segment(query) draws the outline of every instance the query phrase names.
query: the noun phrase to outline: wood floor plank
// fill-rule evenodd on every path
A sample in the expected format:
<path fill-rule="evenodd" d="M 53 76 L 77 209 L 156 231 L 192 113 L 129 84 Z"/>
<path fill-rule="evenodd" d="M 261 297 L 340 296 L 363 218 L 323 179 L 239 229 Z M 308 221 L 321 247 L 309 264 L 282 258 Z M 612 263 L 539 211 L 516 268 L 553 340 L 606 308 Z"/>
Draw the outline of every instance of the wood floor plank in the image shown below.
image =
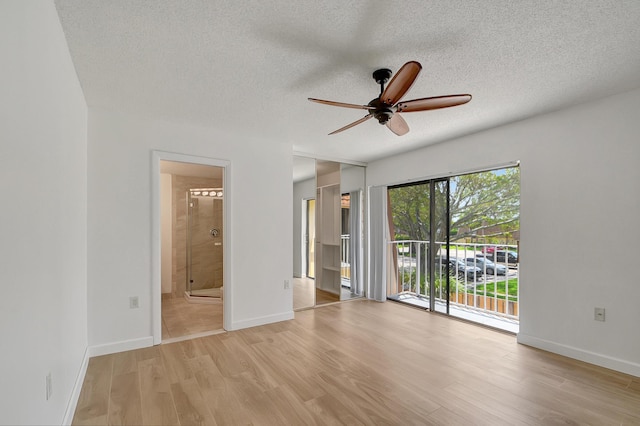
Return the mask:
<path fill-rule="evenodd" d="M 466 426 L 473 423 L 469 419 L 462 416 L 456 411 L 451 411 L 445 407 L 441 407 L 431 413 L 427 424 L 431 425 L 448 426 Z M 483 423 L 482 419 L 479 421 L 474 423 L 476 426 L 489 425 L 493 426 L 493 424 L 486 422 Z"/>
<path fill-rule="evenodd" d="M 244 409 L 245 404 L 243 398 L 236 398 L 233 394 L 227 387 L 227 382 L 212 359 L 208 354 L 197 358 L 190 359 L 189 363 L 202 394 L 203 399 L 207 405 L 210 412 L 219 426 L 220 425 L 250 424 L 250 419 Z"/>
<path fill-rule="evenodd" d="M 433 405 L 424 400 L 405 400 L 379 380 L 375 380 L 369 385 L 363 385 L 367 379 L 363 377 L 358 381 L 357 374 L 348 374 L 336 375 L 328 373 L 321 373 L 319 383 L 327 394 L 348 396 L 341 398 L 342 404 L 357 418 L 367 424 L 423 424 L 427 421 L 429 414 L 432 410 Z"/>
<path fill-rule="evenodd" d="M 154 358 L 156 357 L 139 362 L 138 366 L 140 378 L 140 387 L 141 401 L 143 424 L 150 425 L 178 425 L 179 423 L 176 409 L 173 400 L 168 374 L 165 369 L 161 358 Z"/>
<path fill-rule="evenodd" d="M 303 353 L 292 351 L 281 352 L 277 348 L 277 344 L 270 344 L 260 343 L 253 346 L 255 353 L 255 359 L 267 373 L 269 376 L 274 377 L 275 387 L 283 385 L 288 385 L 295 389 L 300 398 L 304 401 L 320 396 L 325 392 L 309 380 L 312 375 L 320 371 L 314 364 L 316 358 Z M 298 362 L 289 362 L 289 359 L 306 360 L 305 365 Z"/>
<path fill-rule="evenodd" d="M 143 423 L 141 402 L 139 378 L 137 371 L 129 373 L 114 375 L 112 379 L 108 416 L 108 425 L 134 425 Z"/>
<path fill-rule="evenodd" d="M 252 368 L 251 362 L 242 345 L 237 342 L 242 339 L 238 336 L 225 336 L 224 338 L 216 339 L 204 339 L 204 344 L 213 360 L 219 368 L 222 374 L 226 377 L 231 377 L 236 376 Z"/>
<path fill-rule="evenodd" d="M 218 367 L 220 371 L 224 376 L 229 377 L 239 374 L 246 369 L 246 368 L 241 359 L 235 357 L 225 344 L 226 341 L 230 339 L 235 339 L 238 337 L 230 336 L 224 336 L 223 338 L 211 339 L 203 339 L 204 344 L 209 354 L 214 362 Z"/>
<path fill-rule="evenodd" d="M 191 339 L 193 340 L 188 340 L 180 342 L 181 347 L 184 354 L 186 358 L 190 359 L 202 356 L 208 354 L 208 352 L 202 340 L 203 339 Z"/>
<path fill-rule="evenodd" d="M 293 309 L 296 310 L 312 308 L 315 303 L 315 280 L 310 278 L 293 278 Z"/>
<path fill-rule="evenodd" d="M 161 358 L 161 352 L 160 350 L 161 346 L 160 345 L 140 349 L 133 351 L 139 364 L 142 361 L 154 358 Z"/>
<path fill-rule="evenodd" d="M 78 425 L 102 425 L 107 424 L 109 405 L 109 395 L 111 386 L 113 363 L 114 356 L 110 355 L 106 355 L 92 358 L 89 361 L 81 392 L 72 423 Z"/>
<path fill-rule="evenodd" d="M 183 342 L 178 342 L 173 344 L 161 345 L 161 351 L 164 367 L 167 373 L 169 382 L 173 384 L 192 378 L 193 374 L 187 362 L 188 358 L 183 349 Z"/>
<path fill-rule="evenodd" d="M 540 424 L 542 418 L 548 414 L 549 410 L 529 399 L 514 396 L 509 391 L 482 380 L 468 377 L 465 381 L 449 386 L 445 389 L 448 395 L 454 395 L 458 399 L 462 399 L 477 407 L 478 412 L 485 412 L 490 414 L 514 425 L 523 425 Z M 510 404 L 503 404 L 502 401 L 509 399 Z"/>
<path fill-rule="evenodd" d="M 269 399 L 270 404 L 278 410 L 281 415 L 283 423 L 303 425 L 323 425 L 324 421 L 316 416 L 306 408 L 305 401 L 301 399 L 299 394 L 296 389 L 291 388 L 287 385 L 282 385 L 264 392 Z"/>
<path fill-rule="evenodd" d="M 171 389 L 178 417 L 181 425 L 215 425 L 217 424 L 209 410 L 195 378 L 192 378 L 187 380 L 172 384 Z"/>
<path fill-rule="evenodd" d="M 387 375 L 387 371 L 383 373 L 368 366 L 360 361 L 345 355 L 339 351 L 335 350 L 326 353 L 326 357 L 333 358 L 335 362 L 345 366 L 347 371 L 343 375 L 346 380 L 339 382 L 334 382 L 334 386 L 338 387 L 335 391 L 349 395 L 353 395 L 353 398 L 361 398 L 361 404 L 368 403 L 380 410 L 390 413 L 398 419 L 404 419 L 404 423 L 411 423 L 410 417 L 422 420 L 427 418 L 430 412 L 434 411 L 441 406 L 425 398 L 422 393 L 414 392 L 405 386 L 403 382 L 398 382 Z M 325 379 L 325 383 L 330 382 L 330 376 L 341 377 L 334 374 L 327 376 L 328 369 L 319 374 Z"/>
<path fill-rule="evenodd" d="M 256 385 L 251 378 L 249 373 L 244 372 L 234 377 L 224 377 L 225 389 L 229 397 L 235 401 L 236 405 L 241 405 L 241 409 L 243 413 L 248 419 L 247 424 L 259 424 L 272 425 L 286 424 L 282 417 L 274 408 L 271 404 L 269 399 L 260 387 Z"/>
<path fill-rule="evenodd" d="M 351 412 L 349 410 L 337 397 L 329 394 L 325 394 L 320 397 L 307 401 L 305 404 L 317 418 L 321 418 L 328 425 L 365 425 L 370 423 L 366 420 L 368 419 L 361 420 Z"/>
<path fill-rule="evenodd" d="M 278 385 L 278 381 L 272 376 L 266 368 L 264 368 L 260 358 L 257 354 L 253 347 L 247 345 L 242 343 L 241 339 L 226 339 L 225 344 L 228 351 L 235 356 L 237 361 L 243 366 L 242 375 L 250 379 L 256 386 L 264 391 L 272 388 Z"/>
<path fill-rule="evenodd" d="M 620 373 L 518 344 L 515 336 L 393 303 L 379 303 L 362 300 L 297 312 L 295 320 L 91 359 L 74 418 L 74 424 L 209 424 L 228 425 L 251 424 L 291 424 L 492 425 L 525 425 L 586 424 L 601 425 L 640 424 L 640 378 Z"/>
<path fill-rule="evenodd" d="M 137 366 L 138 358 L 135 351 L 127 351 L 113 354 L 113 369 L 112 373 L 114 376 L 128 373 L 137 372 Z"/>

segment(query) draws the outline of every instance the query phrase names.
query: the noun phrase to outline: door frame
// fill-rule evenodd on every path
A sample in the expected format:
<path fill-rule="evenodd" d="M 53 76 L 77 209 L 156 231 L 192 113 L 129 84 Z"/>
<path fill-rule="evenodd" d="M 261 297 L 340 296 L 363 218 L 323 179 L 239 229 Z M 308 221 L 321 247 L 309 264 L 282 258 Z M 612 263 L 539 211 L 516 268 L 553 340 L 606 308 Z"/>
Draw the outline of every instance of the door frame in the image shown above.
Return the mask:
<path fill-rule="evenodd" d="M 224 287 L 223 308 L 223 328 L 228 331 L 232 323 L 233 291 L 231 247 L 232 241 L 230 236 L 232 227 L 230 210 L 231 202 L 231 161 L 206 157 L 153 150 L 151 155 L 151 289 L 152 293 L 151 322 L 153 341 L 154 346 L 162 343 L 161 276 L 161 199 L 160 160 L 219 167 L 223 169 L 223 186 L 224 190 L 223 221 L 225 232 L 223 232 L 223 283 Z"/>

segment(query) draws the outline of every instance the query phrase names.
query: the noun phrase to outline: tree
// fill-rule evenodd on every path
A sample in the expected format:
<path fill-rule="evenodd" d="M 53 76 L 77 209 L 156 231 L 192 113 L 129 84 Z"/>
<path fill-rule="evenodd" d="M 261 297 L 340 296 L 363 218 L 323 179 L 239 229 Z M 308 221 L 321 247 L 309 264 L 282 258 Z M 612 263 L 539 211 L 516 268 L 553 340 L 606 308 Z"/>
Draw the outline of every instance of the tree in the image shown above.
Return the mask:
<path fill-rule="evenodd" d="M 511 231 L 519 230 L 519 213 L 520 185 L 519 168 L 515 167 L 496 171 L 477 173 L 455 177 L 451 179 L 451 195 L 450 199 L 451 227 L 452 233 L 451 240 L 455 241 L 474 236 L 482 235 L 486 237 L 499 236 Z"/>
<path fill-rule="evenodd" d="M 519 168 L 515 167 L 501 170 L 463 175 L 450 178 L 450 241 L 457 241 L 471 237 L 482 236 L 486 238 L 498 237 L 519 229 L 519 201 L 520 189 Z M 446 234 L 446 181 L 435 181 L 435 212 L 429 210 L 430 188 L 429 183 L 420 184 L 396 188 L 389 190 L 395 235 L 395 239 L 409 239 L 429 242 L 430 214 L 434 214 L 434 229 L 436 241 L 443 242 Z"/>

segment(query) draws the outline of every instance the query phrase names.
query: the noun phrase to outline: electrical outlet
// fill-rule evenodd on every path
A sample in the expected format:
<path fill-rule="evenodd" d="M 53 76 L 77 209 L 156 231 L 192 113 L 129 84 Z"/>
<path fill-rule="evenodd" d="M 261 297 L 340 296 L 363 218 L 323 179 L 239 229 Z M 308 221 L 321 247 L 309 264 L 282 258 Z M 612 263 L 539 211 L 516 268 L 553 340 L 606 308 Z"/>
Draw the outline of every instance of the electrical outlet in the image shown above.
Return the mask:
<path fill-rule="evenodd" d="M 288 280 L 284 280 L 284 288 L 285 290 L 290 289 L 290 281 Z"/>
<path fill-rule="evenodd" d="M 130 304 L 130 309 L 135 309 L 139 308 L 139 300 L 137 296 L 133 296 L 129 298 Z"/>
<path fill-rule="evenodd" d="M 48 400 L 51 398 L 52 394 L 52 377 L 50 371 L 46 377 L 46 400 Z"/>
<path fill-rule="evenodd" d="M 605 308 L 600 308 L 596 307 L 595 309 L 594 307 L 594 318 L 596 321 L 600 321 L 604 322 L 605 320 Z"/>

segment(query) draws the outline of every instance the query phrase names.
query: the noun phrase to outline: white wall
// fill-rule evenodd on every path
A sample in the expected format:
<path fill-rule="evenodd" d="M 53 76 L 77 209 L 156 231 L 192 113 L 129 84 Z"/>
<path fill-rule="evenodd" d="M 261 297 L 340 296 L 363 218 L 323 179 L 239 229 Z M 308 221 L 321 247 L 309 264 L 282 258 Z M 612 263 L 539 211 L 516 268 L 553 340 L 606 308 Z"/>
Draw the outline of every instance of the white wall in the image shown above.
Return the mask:
<path fill-rule="evenodd" d="M 0 358 L 0 424 L 60 424 L 71 417 L 65 415 L 78 376 L 82 369 L 87 343 L 86 264 L 86 155 L 87 109 L 53 2 L 43 1 L 5 1 L 0 2 L 0 165 L 0 184 L 2 237 L 0 241 L 0 274 L 2 293 L 0 300 L 0 339 L 2 347 Z M 47 401 L 45 397 L 45 378 L 50 372 L 52 379 L 52 397 Z"/>
<path fill-rule="evenodd" d="M 395 183 L 471 170 L 521 160 L 521 304 L 520 342 L 640 376 L 640 342 L 638 331 L 640 320 L 640 288 L 635 270 L 638 255 L 640 204 L 640 89 L 476 134 L 370 164 L 367 170 L 368 186 Z M 606 322 L 594 322 L 594 307 L 606 307 Z"/>
<path fill-rule="evenodd" d="M 230 179 L 225 184 L 227 202 L 230 203 L 229 234 L 232 246 L 226 248 L 231 258 L 231 283 L 225 282 L 225 296 L 232 300 L 231 330 L 293 317 L 291 289 L 284 290 L 284 280 L 290 280 L 292 267 L 292 196 L 291 192 L 292 148 L 290 144 L 244 139 L 237 135 L 225 134 L 210 128 L 143 119 L 104 110 L 89 108 L 88 186 L 88 213 L 89 341 L 92 346 L 105 345 L 115 347 L 117 342 L 146 342 L 152 333 L 151 284 L 151 151 L 158 150 L 230 161 Z M 140 309 L 129 309 L 129 296 L 139 296 Z"/>

